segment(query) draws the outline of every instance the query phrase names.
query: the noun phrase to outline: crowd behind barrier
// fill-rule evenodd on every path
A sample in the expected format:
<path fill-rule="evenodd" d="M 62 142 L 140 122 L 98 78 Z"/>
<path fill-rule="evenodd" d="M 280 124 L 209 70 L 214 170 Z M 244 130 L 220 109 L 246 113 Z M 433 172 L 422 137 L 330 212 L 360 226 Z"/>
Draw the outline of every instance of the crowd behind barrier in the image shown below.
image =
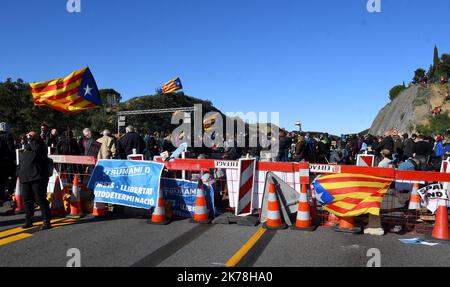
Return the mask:
<path fill-rule="evenodd" d="M 382 137 L 375 137 L 370 135 L 335 138 L 325 134 L 315 137 L 309 134 L 295 133 L 280 132 L 280 149 L 278 154 L 266 156 L 268 152 L 257 148 L 244 149 L 225 144 L 223 148 L 214 148 L 187 149 L 183 155 L 187 159 L 179 159 L 165 163 L 166 169 L 164 177 L 194 180 L 202 179 L 205 184 L 213 186 L 215 191 L 214 201 L 218 213 L 235 208 L 238 185 L 238 174 L 236 166 L 236 160 L 243 157 L 257 158 L 253 199 L 256 209 L 260 208 L 266 173 L 272 171 L 297 191 L 301 190 L 299 165 L 303 162 L 311 162 L 310 184 L 317 174 L 338 172 L 371 175 L 391 178 L 399 182 L 426 184 L 436 182 L 450 182 L 450 175 L 431 171 L 443 171 L 443 162 L 450 153 L 450 144 L 446 140 L 447 132 L 434 138 L 414 135 L 410 138 L 407 134 L 389 133 Z M 102 137 L 96 138 L 90 129 L 83 130 L 83 138 L 75 139 L 72 131 L 68 131 L 61 138 L 55 129 L 50 131 L 46 125 L 42 125 L 40 136 L 34 140 L 45 142 L 47 146 L 55 168 L 63 184 L 70 192 L 75 175 L 79 177 L 81 188 L 81 196 L 87 212 L 92 211 L 93 192 L 87 189 L 87 183 L 97 159 L 129 159 L 139 155 L 138 159 L 155 159 L 161 161 L 161 154 L 169 154 L 175 149 L 171 143 L 169 134 L 148 133 L 142 138 L 131 125 L 126 128 L 126 134 L 118 140 L 107 130 L 102 131 Z M 408 231 L 429 231 L 431 214 L 424 209 L 410 211 L 407 207 L 411 189 L 405 195 L 393 186 L 384 198 L 382 210 L 383 223 L 391 223 Z M 2 155 L 6 160 L 2 162 L 2 177 L 2 195 L 6 189 L 9 195 L 15 194 L 15 176 L 11 169 L 17 162 L 17 157 L 9 150 L 16 148 L 22 148 L 30 142 L 26 137 L 16 140 L 4 129 L 2 133 Z M 374 167 L 359 167 L 355 166 L 359 154 L 374 155 Z M 328 220 L 329 214 L 319 207 L 319 212 L 323 223 Z M 310 202 L 314 195 L 310 192 L 307 197 Z M 0 198 L 2 204 L 6 200 Z"/>

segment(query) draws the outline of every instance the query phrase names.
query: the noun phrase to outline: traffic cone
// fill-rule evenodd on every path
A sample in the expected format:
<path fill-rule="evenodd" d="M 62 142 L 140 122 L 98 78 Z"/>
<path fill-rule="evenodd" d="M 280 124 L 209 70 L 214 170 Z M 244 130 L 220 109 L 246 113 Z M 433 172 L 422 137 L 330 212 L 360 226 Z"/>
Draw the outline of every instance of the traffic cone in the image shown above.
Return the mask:
<path fill-rule="evenodd" d="M 312 183 L 310 187 L 312 198 L 311 196 L 312 201 L 311 212 L 312 224 L 318 226 L 320 225 L 321 221 L 317 209 L 317 202 L 315 190 L 313 185 Z"/>
<path fill-rule="evenodd" d="M 166 216 L 165 205 L 166 205 L 161 185 L 159 189 L 158 200 L 157 205 L 153 211 L 150 223 L 152 224 L 161 225 L 165 225 L 169 223 Z"/>
<path fill-rule="evenodd" d="M 108 213 L 108 209 L 105 203 L 95 202 L 94 201 L 93 207 L 93 211 L 92 215 L 97 218 L 106 217 Z"/>
<path fill-rule="evenodd" d="M 198 223 L 207 224 L 211 222 L 207 208 L 205 193 L 203 188 L 203 184 L 201 180 L 199 180 L 197 191 L 195 212 L 193 218 L 191 221 L 195 223 Z"/>
<path fill-rule="evenodd" d="M 419 186 L 419 184 L 418 183 L 414 183 L 410 198 L 409 206 L 408 209 L 411 210 L 416 210 L 421 208 L 420 201 L 421 203 L 421 198 L 418 192 Z"/>
<path fill-rule="evenodd" d="M 70 193 L 67 186 L 67 174 L 63 173 L 61 176 L 61 177 L 63 188 L 62 192 L 63 196 L 63 204 L 65 213 L 70 213 Z"/>
<path fill-rule="evenodd" d="M 50 206 L 52 214 L 52 216 L 64 216 L 65 212 L 63 200 L 63 191 L 61 190 L 60 183 L 60 178 L 61 177 L 57 176 L 55 181 L 55 185 L 53 193 L 51 197 Z"/>
<path fill-rule="evenodd" d="M 431 238 L 443 241 L 450 241 L 450 232 L 449 228 L 448 215 L 447 200 L 445 199 L 439 199 L 438 206 L 436 213 L 436 216 L 435 223 L 431 236 Z"/>
<path fill-rule="evenodd" d="M 338 225 L 339 225 L 340 221 L 338 217 L 332 213 L 329 213 L 328 215 L 328 219 L 326 223 L 323 225 L 329 227 L 334 227 Z"/>
<path fill-rule="evenodd" d="M 82 217 L 83 215 L 81 203 L 80 189 L 79 184 L 78 175 L 75 175 L 74 178 L 72 189 L 72 193 L 70 199 L 70 214 L 66 217 L 69 218 L 73 218 L 77 219 Z"/>
<path fill-rule="evenodd" d="M 278 200 L 276 192 L 276 187 L 275 185 L 272 181 L 269 185 L 268 202 L 267 220 L 263 225 L 264 229 L 272 230 L 285 229 L 286 225 L 282 222 L 279 203 Z"/>
<path fill-rule="evenodd" d="M 334 230 L 335 231 L 337 232 L 350 233 L 354 234 L 361 233 L 362 229 L 359 227 L 355 227 L 354 220 L 355 222 L 355 217 L 341 217 L 340 220 L 339 226 L 335 227 Z"/>
<path fill-rule="evenodd" d="M 313 231 L 317 228 L 312 223 L 312 219 L 310 213 L 311 209 L 307 199 L 307 185 L 303 184 L 302 187 L 302 191 L 300 195 L 300 197 L 297 215 L 296 223 L 292 227 L 293 230 L 309 231 Z"/>
<path fill-rule="evenodd" d="M 14 196 L 15 206 L 14 213 L 16 214 L 20 214 L 25 212 L 24 200 L 23 198 L 21 186 L 19 178 L 17 178 L 16 184 L 16 188 Z"/>

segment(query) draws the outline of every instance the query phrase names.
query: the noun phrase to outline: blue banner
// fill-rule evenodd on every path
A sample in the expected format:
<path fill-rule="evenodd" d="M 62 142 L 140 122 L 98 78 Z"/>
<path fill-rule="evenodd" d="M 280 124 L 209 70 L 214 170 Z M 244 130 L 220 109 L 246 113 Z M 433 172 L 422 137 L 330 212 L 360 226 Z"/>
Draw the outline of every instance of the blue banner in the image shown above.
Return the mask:
<path fill-rule="evenodd" d="M 163 192 L 166 202 L 170 202 L 173 209 L 173 213 L 174 217 L 189 218 L 193 217 L 195 211 L 196 199 L 197 190 L 198 186 L 197 182 L 175 179 L 165 178 L 161 179 L 162 184 Z M 214 191 L 213 187 L 205 184 L 203 187 L 207 204 L 207 207 L 209 211 L 210 218 L 214 218 Z"/>
<path fill-rule="evenodd" d="M 97 164 L 94 170 L 88 185 L 89 188 L 94 191 L 95 197 L 95 202 L 99 202 L 126 206 L 144 209 L 150 209 L 156 205 L 159 191 L 161 175 L 164 165 L 159 163 L 144 161 L 108 160 L 100 160 Z"/>

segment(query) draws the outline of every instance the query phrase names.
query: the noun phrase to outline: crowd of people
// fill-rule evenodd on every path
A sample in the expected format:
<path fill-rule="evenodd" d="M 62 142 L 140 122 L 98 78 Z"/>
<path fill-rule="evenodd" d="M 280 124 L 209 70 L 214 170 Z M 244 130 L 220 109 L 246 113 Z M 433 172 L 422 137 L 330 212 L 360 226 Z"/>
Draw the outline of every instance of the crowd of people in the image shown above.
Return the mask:
<path fill-rule="evenodd" d="M 315 136 L 299 133 L 300 134 L 282 135 L 286 138 L 280 141 L 280 152 L 278 158 L 279 161 L 304 161 L 327 164 L 337 164 L 352 165 L 356 164 L 357 154 L 373 154 L 375 158 L 375 165 L 381 167 L 388 167 L 403 168 L 402 163 L 412 160 L 417 165 L 413 166 L 415 170 L 429 171 L 440 171 L 441 162 L 450 155 L 450 135 L 448 130 L 440 134 L 438 134 L 433 137 L 413 134 L 410 136 L 406 133 L 402 135 L 396 133 L 383 136 L 374 136 L 369 134 L 362 136 L 355 135 L 347 137 L 333 137 L 326 134 Z"/>
<path fill-rule="evenodd" d="M 99 134 L 86 127 L 78 138 L 72 130 L 66 130 L 60 137 L 58 129 L 50 129 L 47 124 L 41 124 L 40 133 L 32 131 L 14 139 L 7 124 L 0 122 L 0 207 L 14 193 L 16 176 L 20 179 L 26 212 L 26 221 L 24 228 L 31 227 L 35 204 L 39 205 L 43 212 L 44 222 L 43 229 L 50 228 L 51 214 L 46 196 L 47 183 L 52 172 L 48 166 L 48 151 L 53 154 L 94 156 L 98 159 L 125 159 L 132 154 L 143 154 L 146 160 L 151 160 L 164 153 L 169 154 L 175 150 L 169 133 L 147 131 L 141 135 L 133 126 L 126 127 L 126 133 L 119 138 L 106 129 Z M 219 147 L 188 148 L 186 156 L 192 158 L 228 159 L 233 160 L 243 157 L 254 157 L 261 161 L 298 162 L 304 161 L 313 163 L 355 165 L 358 154 L 373 154 L 375 158 L 375 165 L 381 167 L 393 167 L 404 170 L 439 171 L 443 160 L 450 155 L 450 129 L 433 137 L 413 134 L 387 134 L 383 136 L 374 136 L 369 134 L 362 136 L 357 135 L 337 137 L 326 134 L 313 134 L 280 130 L 277 154 L 270 154 L 270 148 L 250 147 L 239 147 L 228 139 Z M 16 149 L 20 150 L 20 165 L 16 165 Z"/>

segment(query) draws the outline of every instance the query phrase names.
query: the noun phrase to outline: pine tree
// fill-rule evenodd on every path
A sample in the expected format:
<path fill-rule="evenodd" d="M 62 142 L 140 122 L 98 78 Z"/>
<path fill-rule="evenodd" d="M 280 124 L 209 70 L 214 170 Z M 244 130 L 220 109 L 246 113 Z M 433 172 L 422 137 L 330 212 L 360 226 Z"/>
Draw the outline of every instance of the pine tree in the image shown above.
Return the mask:
<path fill-rule="evenodd" d="M 433 77 L 429 79 L 434 82 L 435 81 L 439 79 L 442 75 L 442 63 L 440 59 L 438 49 L 436 45 L 435 44 L 434 52 L 433 67 L 433 71 L 432 73 Z"/>
<path fill-rule="evenodd" d="M 439 54 L 437 46 L 435 44 L 434 51 L 434 56 L 433 65 L 435 69 L 439 66 L 440 62 Z"/>

